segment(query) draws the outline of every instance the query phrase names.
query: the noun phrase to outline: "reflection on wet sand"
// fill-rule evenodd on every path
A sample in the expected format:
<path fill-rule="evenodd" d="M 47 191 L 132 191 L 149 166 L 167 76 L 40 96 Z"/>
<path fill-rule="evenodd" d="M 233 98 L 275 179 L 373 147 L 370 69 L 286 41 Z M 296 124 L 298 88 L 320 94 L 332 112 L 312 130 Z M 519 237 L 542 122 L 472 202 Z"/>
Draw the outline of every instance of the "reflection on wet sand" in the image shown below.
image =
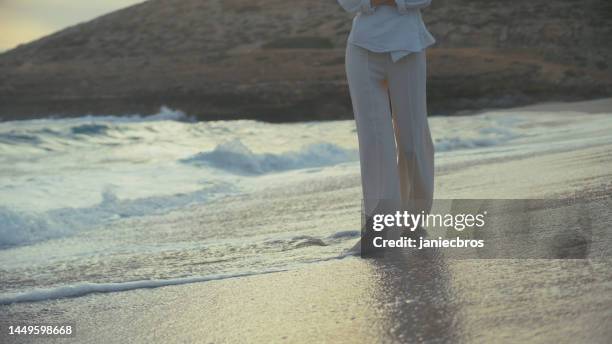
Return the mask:
<path fill-rule="evenodd" d="M 383 310 L 379 336 L 382 342 L 499 342 L 560 343 L 571 342 L 606 343 L 612 336 L 612 330 L 607 326 L 612 320 L 612 274 L 609 260 L 495 259 L 446 259 L 439 252 L 425 251 L 411 251 L 409 256 L 395 255 L 371 261 L 377 285 L 376 293 L 372 295 L 373 303 Z"/>
<path fill-rule="evenodd" d="M 459 319 L 457 315 L 458 308 L 452 301 L 453 293 L 450 287 L 448 266 L 439 251 L 432 250 L 414 251 L 407 252 L 393 251 L 386 254 L 384 258 L 372 262 L 377 272 L 377 293 L 373 296 L 376 304 L 383 305 L 386 328 L 383 337 L 392 342 L 409 342 L 430 340 L 434 339 L 440 342 L 457 342 L 459 331 Z"/>

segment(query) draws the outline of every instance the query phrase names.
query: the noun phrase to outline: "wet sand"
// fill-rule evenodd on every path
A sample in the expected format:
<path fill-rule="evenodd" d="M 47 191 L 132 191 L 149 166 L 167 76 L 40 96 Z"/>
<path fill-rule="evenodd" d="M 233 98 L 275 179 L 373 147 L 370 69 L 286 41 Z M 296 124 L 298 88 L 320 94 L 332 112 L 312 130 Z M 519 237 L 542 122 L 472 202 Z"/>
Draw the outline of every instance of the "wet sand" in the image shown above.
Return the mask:
<path fill-rule="evenodd" d="M 58 339 L 48 342 L 109 343 L 186 343 L 315 342 L 354 343 L 390 342 L 565 343 L 607 343 L 612 336 L 612 274 L 609 262 L 581 260 L 503 261 L 444 261 L 432 256 L 418 256 L 406 261 L 376 261 L 351 258 L 318 264 L 299 270 L 203 283 L 51 301 L 43 304 L 18 304 L 4 309 L 17 318 L 28 319 L 34 314 L 47 321 L 76 323 L 78 335 L 70 340 Z"/>
<path fill-rule="evenodd" d="M 0 307 L 0 321 L 35 319 L 40 322 L 75 323 L 77 333 L 74 338 L 30 342 L 73 343 L 239 343 L 299 342 L 362 343 L 384 342 L 551 343 L 608 343 L 612 341 L 612 263 L 607 252 L 598 251 L 589 253 L 589 259 L 564 260 L 492 259 L 452 260 L 434 252 L 426 252 L 377 260 L 364 260 L 352 257 L 308 265 L 296 270 L 152 289 L 145 289 L 32 303 L 21 303 Z M 485 198 L 598 197 L 610 195 L 612 168 L 612 133 L 602 128 L 602 139 L 567 149 L 563 145 L 544 156 L 526 153 L 504 161 L 494 160 L 476 165 L 455 166 L 451 169 L 439 171 L 436 187 L 439 198 Z M 599 247 L 608 247 L 609 237 L 599 237 Z M 29 342 L 12 339 L 8 342 Z"/>

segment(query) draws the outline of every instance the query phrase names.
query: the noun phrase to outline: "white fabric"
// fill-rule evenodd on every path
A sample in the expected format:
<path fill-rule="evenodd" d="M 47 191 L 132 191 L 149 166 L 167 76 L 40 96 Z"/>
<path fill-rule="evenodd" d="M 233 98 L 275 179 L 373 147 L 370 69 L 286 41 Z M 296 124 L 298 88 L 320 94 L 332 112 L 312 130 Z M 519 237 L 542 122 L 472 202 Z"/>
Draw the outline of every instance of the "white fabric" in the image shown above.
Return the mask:
<path fill-rule="evenodd" d="M 366 214 L 371 214 L 381 200 L 395 200 L 418 205 L 417 211 L 430 211 L 433 198 L 434 176 L 434 149 L 427 118 L 426 91 L 426 52 L 422 51 L 413 53 L 396 62 L 392 61 L 391 54 L 373 52 L 353 44 L 348 44 L 346 52 L 346 71 L 358 133 L 362 183 Z"/>
<path fill-rule="evenodd" d="M 391 52 L 391 59 L 395 62 L 412 52 L 418 52 L 435 43 L 435 39 L 427 29 L 422 19 L 420 9 L 430 5 L 431 0 L 395 0 L 396 7 L 384 5 L 375 7 L 371 6 L 370 0 L 338 0 L 339 4 L 347 11 L 356 14 L 349 37 L 348 42 L 357 45 L 374 52 Z"/>

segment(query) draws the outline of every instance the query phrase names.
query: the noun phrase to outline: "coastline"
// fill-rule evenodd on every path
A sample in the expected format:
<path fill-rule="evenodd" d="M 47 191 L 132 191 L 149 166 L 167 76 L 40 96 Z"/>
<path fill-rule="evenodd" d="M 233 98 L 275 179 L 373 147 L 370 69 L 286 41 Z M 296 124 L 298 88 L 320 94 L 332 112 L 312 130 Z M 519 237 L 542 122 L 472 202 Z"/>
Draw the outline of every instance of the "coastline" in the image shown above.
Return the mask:
<path fill-rule="evenodd" d="M 64 29 L 0 54 L 0 115 L 3 120 L 38 118 L 53 114 L 65 116 L 156 113 L 162 105 L 180 110 L 200 120 L 252 119 L 269 122 L 287 122 L 350 119 L 352 114 L 344 63 L 346 41 L 352 25 L 351 16 L 334 1 L 317 0 L 306 3 L 280 3 L 274 0 L 253 4 L 247 1 L 205 2 L 194 0 L 183 0 L 181 6 L 155 1 L 139 3 Z M 612 95 L 612 67 L 608 61 L 612 50 L 606 43 L 612 32 L 606 5 L 601 1 L 592 1 L 576 7 L 571 1 L 543 1 L 526 4 L 493 1 L 487 6 L 476 6 L 469 0 L 435 2 L 422 13 L 427 28 L 437 42 L 428 51 L 428 97 L 430 114 L 441 115 L 490 108 L 505 108 L 544 101 L 593 99 Z M 567 8 L 575 10 L 577 15 L 567 16 Z"/>
<path fill-rule="evenodd" d="M 333 342 L 346 343 L 397 342 L 521 342 L 544 343 L 607 342 L 612 336 L 612 329 L 608 325 L 612 320 L 612 262 L 609 257 L 577 260 L 482 259 L 450 260 L 424 253 L 407 259 L 363 260 L 352 257 L 309 264 L 294 270 L 148 289 L 138 289 L 122 292 L 89 294 L 79 297 L 0 306 L 0 322 L 75 323 L 76 333 L 69 342 L 87 343 L 212 342 Z M 505 160 L 484 159 L 478 164 L 452 164 L 439 168 L 436 181 L 436 198 L 535 198 L 596 197 L 610 194 L 612 136 L 605 126 L 579 145 L 563 145 L 543 155 L 528 151 L 530 137 L 520 141 L 524 153 Z M 593 103 L 551 104 L 507 110 L 511 112 L 553 111 L 566 110 L 609 114 L 611 99 Z M 555 125 L 574 118 L 571 113 L 559 112 Z M 358 194 L 359 187 L 356 183 L 342 197 L 347 198 Z M 30 338 L 13 339 L 7 343 L 37 342 Z M 190 219 L 180 219 L 177 225 L 192 226 Z M 58 338 L 44 342 L 66 343 L 66 339 Z M 450 153 L 456 155 L 474 153 L 466 150 Z M 305 202 L 314 202 L 305 195 Z"/>

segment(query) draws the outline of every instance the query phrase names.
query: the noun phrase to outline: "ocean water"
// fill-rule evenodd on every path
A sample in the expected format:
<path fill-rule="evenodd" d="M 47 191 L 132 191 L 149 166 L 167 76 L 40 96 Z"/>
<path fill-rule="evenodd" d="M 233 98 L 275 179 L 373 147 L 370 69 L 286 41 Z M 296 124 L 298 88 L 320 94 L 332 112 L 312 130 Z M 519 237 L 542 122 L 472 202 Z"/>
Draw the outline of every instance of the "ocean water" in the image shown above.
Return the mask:
<path fill-rule="evenodd" d="M 354 121 L 345 121 L 271 124 L 248 120 L 232 121 L 196 122 L 181 112 L 164 108 L 154 116 L 116 116 L 43 119 L 0 123 L 0 304 L 22 301 L 35 301 L 82 295 L 93 292 L 109 292 L 204 281 L 293 269 L 303 265 L 339 257 L 358 240 L 360 217 L 360 186 L 357 142 Z M 442 170 L 465 164 L 476 164 L 485 159 L 505 159 L 518 154 L 530 154 L 611 139 L 609 135 L 596 135 L 612 128 L 611 115 L 569 113 L 490 112 L 473 116 L 430 119 L 436 147 L 436 169 Z"/>

